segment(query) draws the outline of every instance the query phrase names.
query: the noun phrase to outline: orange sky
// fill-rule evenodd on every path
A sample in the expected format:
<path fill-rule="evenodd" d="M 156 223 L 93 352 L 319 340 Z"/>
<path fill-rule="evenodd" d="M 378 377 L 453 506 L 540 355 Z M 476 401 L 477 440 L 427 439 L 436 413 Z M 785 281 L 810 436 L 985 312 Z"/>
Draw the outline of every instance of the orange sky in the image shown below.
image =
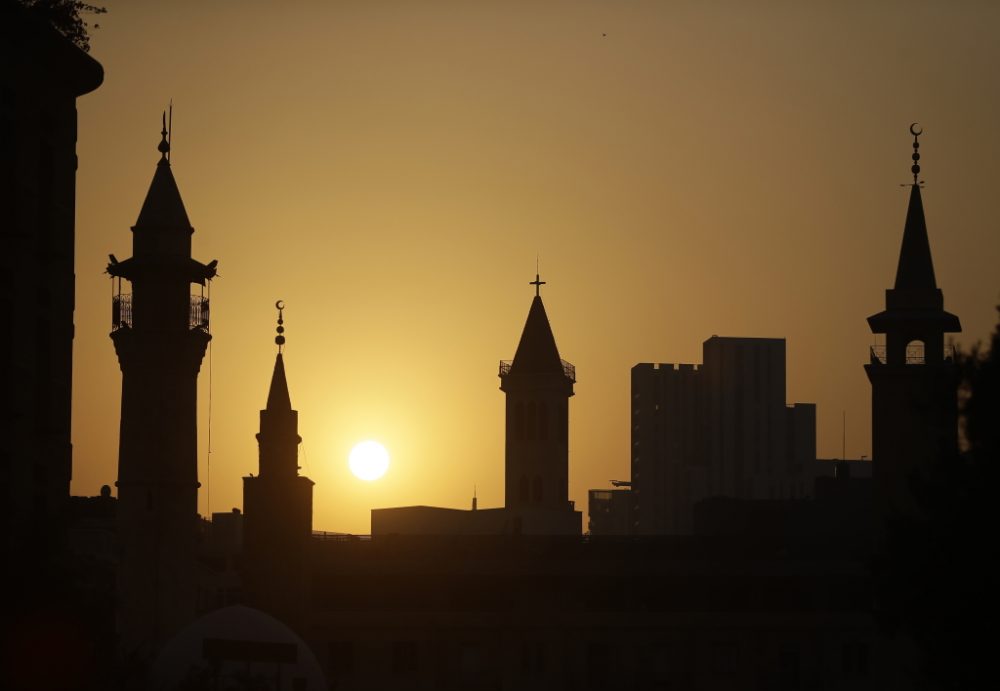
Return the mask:
<path fill-rule="evenodd" d="M 194 257 L 221 262 L 212 288 L 213 344 L 200 376 L 200 509 L 219 511 L 242 505 L 240 477 L 257 470 L 255 434 L 273 363 L 274 300 L 286 300 L 286 363 L 293 405 L 300 411 L 303 472 L 315 480 L 315 528 L 367 533 L 371 507 L 418 504 L 466 507 L 476 484 L 482 508 L 503 503 L 503 398 L 496 375 L 497 361 L 512 357 L 530 302 L 536 254 L 540 257 L 544 299 L 562 356 L 578 367 L 570 420 L 570 495 L 586 511 L 586 490 L 629 475 L 629 368 L 639 361 L 701 362 L 701 343 L 712 335 L 786 337 L 789 400 L 818 403 L 818 455 L 840 456 L 842 410 L 847 410 L 847 455 L 870 454 L 869 385 L 862 369 L 872 338 L 864 318 L 880 309 L 894 275 L 907 199 L 911 120 L 921 121 L 925 205 L 937 276 L 948 310 L 961 316 L 964 345 L 987 337 L 1000 299 L 1000 234 L 994 206 L 1000 173 L 999 5 L 988 2 L 772 3 L 630 2 L 139 2 L 110 2 L 92 39 L 92 54 L 107 71 L 103 87 L 78 101 L 77 289 L 74 392 L 74 494 L 94 494 L 116 476 L 120 374 L 111 342 L 107 254 L 131 255 L 131 232 L 156 163 L 160 110 L 174 98 L 173 168 L 195 230 Z M 346 465 L 349 447 L 365 437 L 383 441 L 393 457 L 388 475 L 371 485 L 353 478 Z M 211 380 L 211 473 L 207 472 Z"/>

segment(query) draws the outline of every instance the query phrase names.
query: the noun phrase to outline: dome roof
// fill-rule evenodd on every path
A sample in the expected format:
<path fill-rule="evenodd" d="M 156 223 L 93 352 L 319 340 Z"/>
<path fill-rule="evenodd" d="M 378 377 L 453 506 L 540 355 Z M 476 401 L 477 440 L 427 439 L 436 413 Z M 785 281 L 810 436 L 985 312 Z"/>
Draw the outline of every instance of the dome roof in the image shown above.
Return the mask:
<path fill-rule="evenodd" d="M 251 679 L 262 688 L 284 691 L 303 689 L 318 691 L 328 688 L 322 670 L 315 656 L 302 639 L 283 623 L 267 614 L 245 606 L 235 605 L 213 611 L 197 620 L 166 643 L 151 668 L 152 688 L 158 691 L 170 691 L 183 688 L 198 688 L 198 682 L 216 680 L 221 688 L 227 688 L 226 680 L 244 684 Z"/>

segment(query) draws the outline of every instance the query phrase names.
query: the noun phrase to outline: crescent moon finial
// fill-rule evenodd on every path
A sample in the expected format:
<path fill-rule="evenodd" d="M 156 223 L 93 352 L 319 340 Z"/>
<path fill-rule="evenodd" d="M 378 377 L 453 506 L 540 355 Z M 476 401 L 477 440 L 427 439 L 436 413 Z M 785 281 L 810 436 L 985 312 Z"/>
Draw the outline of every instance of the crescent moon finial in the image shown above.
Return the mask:
<path fill-rule="evenodd" d="M 275 342 L 277 344 L 279 355 L 281 354 L 283 346 L 286 340 L 283 334 L 285 330 L 283 326 L 284 321 L 283 316 L 284 303 L 283 300 L 277 300 L 275 306 L 279 311 L 277 322 Z"/>
<path fill-rule="evenodd" d="M 918 122 L 912 122 L 909 128 L 909 132 L 914 136 L 913 145 L 913 152 L 911 157 L 912 161 L 911 171 L 914 180 L 913 184 L 918 186 L 919 182 L 918 178 L 920 171 L 920 167 L 919 162 L 920 158 L 919 149 L 920 145 L 917 137 L 922 134 L 922 128 L 917 129 Z"/>

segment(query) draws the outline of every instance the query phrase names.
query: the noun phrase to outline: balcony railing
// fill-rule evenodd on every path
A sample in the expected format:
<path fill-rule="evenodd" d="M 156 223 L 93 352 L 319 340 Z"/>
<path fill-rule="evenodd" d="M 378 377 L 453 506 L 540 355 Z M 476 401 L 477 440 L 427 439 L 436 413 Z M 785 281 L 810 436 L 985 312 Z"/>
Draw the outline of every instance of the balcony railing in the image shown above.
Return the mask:
<path fill-rule="evenodd" d="M 131 294 L 119 294 L 113 296 L 112 307 L 112 331 L 116 331 L 122 328 L 130 328 L 132 325 L 132 298 Z"/>
<path fill-rule="evenodd" d="M 560 360 L 564 374 L 571 382 L 576 383 L 575 372 L 575 366 L 564 360 Z M 506 377 L 510 372 L 513 362 L 509 360 L 501 360 L 499 366 L 499 377 Z"/>
<path fill-rule="evenodd" d="M 925 352 L 925 346 L 922 344 L 911 344 L 906 347 L 905 360 L 905 364 L 910 365 L 920 365 L 926 363 Z M 887 364 L 887 349 L 885 345 L 872 345 L 870 348 L 870 360 L 872 364 L 878 363 L 883 364 Z M 953 360 L 955 353 L 953 345 L 945 345 L 943 348 L 943 356 L 946 361 Z"/>
<path fill-rule="evenodd" d="M 199 329 L 206 332 L 209 332 L 209 320 L 210 314 L 208 298 L 198 295 L 192 295 L 190 302 L 190 315 L 189 328 L 194 329 Z"/>
<path fill-rule="evenodd" d="M 132 294 L 119 294 L 112 297 L 112 331 L 117 331 L 124 328 L 131 328 L 133 324 Z M 189 328 L 201 330 L 207 332 L 209 328 L 209 323 L 210 312 L 208 299 L 199 295 L 192 295 L 190 299 L 189 318 Z"/>

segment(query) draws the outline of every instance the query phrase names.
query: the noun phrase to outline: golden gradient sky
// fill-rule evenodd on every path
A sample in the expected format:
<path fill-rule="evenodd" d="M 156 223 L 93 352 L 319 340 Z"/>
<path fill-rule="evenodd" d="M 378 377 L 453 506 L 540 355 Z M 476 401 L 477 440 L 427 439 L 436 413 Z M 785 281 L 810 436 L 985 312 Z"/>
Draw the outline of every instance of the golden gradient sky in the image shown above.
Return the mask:
<path fill-rule="evenodd" d="M 107 254 L 131 255 L 131 232 L 156 164 L 160 110 L 174 98 L 173 169 L 193 225 L 195 258 L 221 261 L 212 289 L 213 345 L 200 376 L 200 510 L 224 511 L 242 504 L 241 476 L 258 471 L 255 435 L 273 364 L 274 300 L 286 300 L 286 362 L 293 406 L 299 410 L 303 472 L 315 481 L 315 528 L 367 533 L 371 507 L 419 504 L 467 507 L 476 484 L 483 508 L 503 503 L 503 397 L 496 374 L 498 360 L 512 357 L 530 302 L 536 254 L 540 257 L 546 305 L 561 354 L 579 370 L 570 419 L 570 496 L 586 511 L 586 490 L 629 475 L 629 368 L 638 361 L 701 362 L 701 343 L 713 334 L 787 338 L 788 400 L 818 403 L 818 455 L 840 456 L 842 409 L 847 411 L 847 455 L 870 454 L 867 316 L 880 310 L 895 272 L 907 199 L 911 120 L 921 121 L 925 205 L 939 286 L 963 324 L 962 345 L 984 339 L 994 326 L 1000 293 L 1000 230 L 996 209 L 1000 167 L 1000 4 L 989 2 L 511 2 L 415 1 L 167 2 L 107 0 L 91 50 L 107 71 L 103 87 L 79 100 L 73 493 L 94 494 L 116 476 L 121 376 L 111 342 Z M 353 478 L 346 465 L 349 447 L 365 437 L 383 441 L 393 457 L 388 475 L 371 485 Z M 212 399 L 211 474 L 207 481 L 209 369 Z"/>

